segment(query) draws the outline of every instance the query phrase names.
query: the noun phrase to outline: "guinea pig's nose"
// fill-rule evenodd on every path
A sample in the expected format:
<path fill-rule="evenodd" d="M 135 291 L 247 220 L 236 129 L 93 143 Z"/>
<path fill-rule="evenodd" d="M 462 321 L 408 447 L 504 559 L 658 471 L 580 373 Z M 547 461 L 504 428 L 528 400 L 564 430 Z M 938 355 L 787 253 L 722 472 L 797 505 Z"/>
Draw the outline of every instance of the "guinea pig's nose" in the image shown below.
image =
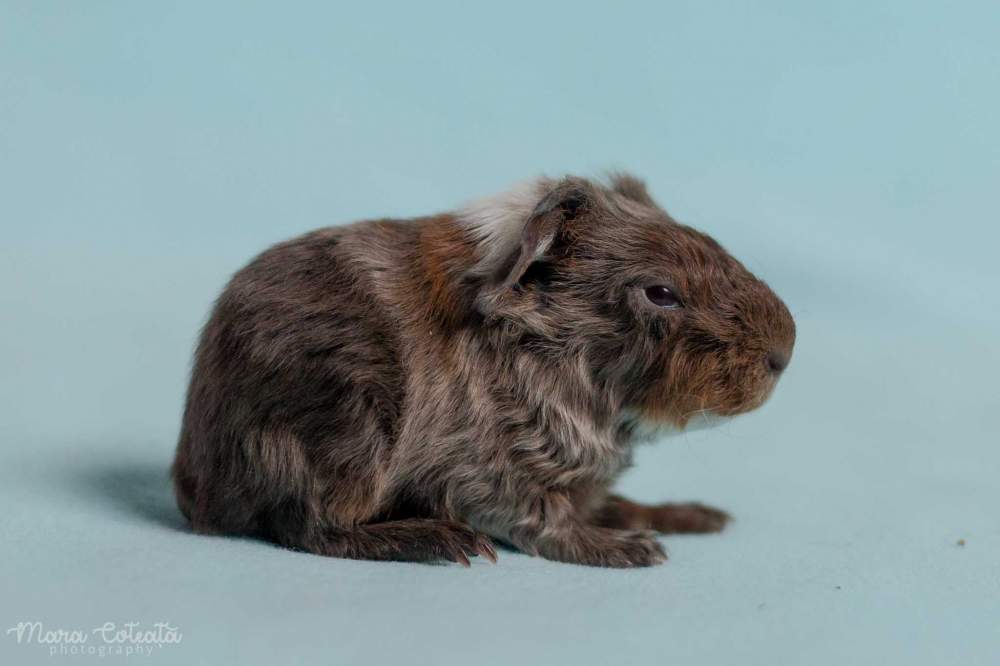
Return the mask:
<path fill-rule="evenodd" d="M 789 360 L 789 354 L 775 350 L 771 350 L 766 356 L 766 364 L 770 372 L 774 374 L 779 374 L 787 367 Z"/>

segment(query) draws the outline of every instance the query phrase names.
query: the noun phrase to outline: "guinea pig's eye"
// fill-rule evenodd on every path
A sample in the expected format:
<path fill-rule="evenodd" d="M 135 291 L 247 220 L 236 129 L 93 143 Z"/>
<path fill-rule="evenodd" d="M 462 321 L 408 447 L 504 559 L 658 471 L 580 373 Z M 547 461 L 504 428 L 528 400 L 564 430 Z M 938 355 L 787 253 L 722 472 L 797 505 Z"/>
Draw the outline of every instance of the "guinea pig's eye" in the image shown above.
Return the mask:
<path fill-rule="evenodd" d="M 675 294 L 667 287 L 660 285 L 655 285 L 645 288 L 645 294 L 650 302 L 660 307 L 667 308 L 677 308 L 681 307 L 681 303 Z"/>

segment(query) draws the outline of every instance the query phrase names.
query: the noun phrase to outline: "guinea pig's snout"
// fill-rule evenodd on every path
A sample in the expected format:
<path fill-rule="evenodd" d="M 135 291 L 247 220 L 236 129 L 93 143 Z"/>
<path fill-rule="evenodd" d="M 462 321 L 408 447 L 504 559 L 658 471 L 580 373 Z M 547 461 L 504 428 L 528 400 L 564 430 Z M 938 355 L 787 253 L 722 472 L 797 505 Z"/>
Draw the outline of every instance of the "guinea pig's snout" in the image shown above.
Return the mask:
<path fill-rule="evenodd" d="M 769 325 L 764 340 L 764 348 L 768 350 L 765 354 L 763 360 L 765 368 L 771 377 L 776 380 L 787 367 L 791 359 L 796 337 L 794 321 L 786 306 L 772 293 L 772 313 L 769 318 Z"/>
<path fill-rule="evenodd" d="M 765 357 L 765 363 L 768 369 L 772 374 L 777 375 L 781 373 L 788 365 L 790 357 L 789 353 L 784 351 L 775 349 L 767 353 Z"/>

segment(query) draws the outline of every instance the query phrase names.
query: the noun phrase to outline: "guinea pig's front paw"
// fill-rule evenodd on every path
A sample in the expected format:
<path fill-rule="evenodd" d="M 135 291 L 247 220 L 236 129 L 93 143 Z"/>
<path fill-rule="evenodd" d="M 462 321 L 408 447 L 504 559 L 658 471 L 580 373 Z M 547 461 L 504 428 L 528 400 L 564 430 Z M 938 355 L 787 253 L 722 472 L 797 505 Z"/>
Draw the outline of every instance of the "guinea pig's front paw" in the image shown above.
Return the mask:
<path fill-rule="evenodd" d="M 644 531 L 624 531 L 616 534 L 615 542 L 604 547 L 599 554 L 599 565 L 616 568 L 625 568 L 646 567 L 660 564 L 666 561 L 667 554 L 653 532 Z"/>
<path fill-rule="evenodd" d="M 644 530 L 624 530 L 601 528 L 590 528 L 563 535 L 558 540 L 542 542 L 536 550 L 542 556 L 553 560 L 591 566 L 618 568 L 632 568 L 654 566 L 667 560 L 667 555 L 653 532 Z"/>
<path fill-rule="evenodd" d="M 469 558 L 481 555 L 493 563 L 497 563 L 497 555 L 490 538 L 465 525 L 456 522 L 442 520 L 438 521 L 427 521 L 430 528 L 421 537 L 420 548 L 424 550 L 425 560 L 442 559 L 458 563 L 466 567 L 470 566 Z"/>
<path fill-rule="evenodd" d="M 730 515 L 721 510 L 698 503 L 684 503 L 680 504 L 664 504 L 652 507 L 650 513 L 650 527 L 663 534 L 710 533 L 721 531 L 731 519 Z"/>

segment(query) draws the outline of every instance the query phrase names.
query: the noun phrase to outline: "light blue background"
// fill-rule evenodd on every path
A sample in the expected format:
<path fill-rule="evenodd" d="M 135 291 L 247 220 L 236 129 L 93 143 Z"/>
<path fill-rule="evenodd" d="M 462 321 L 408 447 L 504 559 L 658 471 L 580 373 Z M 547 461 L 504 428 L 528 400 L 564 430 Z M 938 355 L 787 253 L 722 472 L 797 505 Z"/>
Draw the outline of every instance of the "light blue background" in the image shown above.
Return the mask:
<path fill-rule="evenodd" d="M 171 622 L 184 639 L 155 653 L 161 663 L 497 664 L 1000 664 L 1000 439 L 997 428 L 1000 329 L 997 192 L 1000 181 L 1000 3 L 988 2 L 698 2 L 570 4 L 15 2 L 0 2 L 0 507 L 0 630 L 23 620 L 87 630 L 108 621 Z M 800 327 L 795 360 L 769 406 L 723 427 L 643 448 L 622 487 L 639 499 L 696 498 L 728 508 L 738 519 L 723 536 L 665 538 L 671 561 L 650 571 L 605 571 L 561 565 L 503 551 L 499 565 L 438 566 L 337 561 L 283 551 L 258 542 L 191 536 L 174 508 L 166 480 L 195 332 L 228 276 L 261 248 L 310 228 L 364 217 L 434 213 L 540 172 L 598 174 L 611 167 L 635 170 L 674 216 L 714 234 L 787 299 Z M 2 635 L 0 661 L 51 663 L 45 645 L 19 645 Z"/>

